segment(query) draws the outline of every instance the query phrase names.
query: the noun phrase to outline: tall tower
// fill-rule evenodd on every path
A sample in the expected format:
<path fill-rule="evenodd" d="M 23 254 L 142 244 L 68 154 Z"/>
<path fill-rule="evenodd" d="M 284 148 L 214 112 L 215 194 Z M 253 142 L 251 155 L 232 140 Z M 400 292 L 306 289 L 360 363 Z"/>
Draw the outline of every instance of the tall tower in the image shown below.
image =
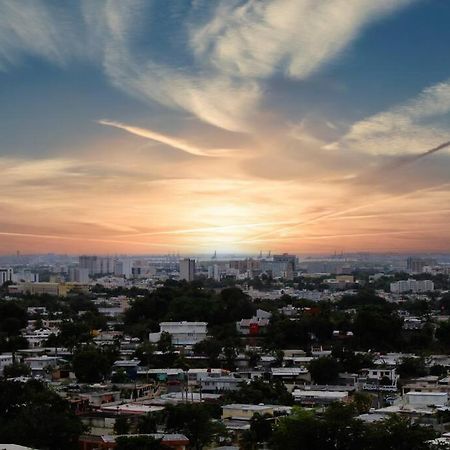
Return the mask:
<path fill-rule="evenodd" d="M 180 260 L 180 280 L 185 280 L 189 282 L 194 280 L 195 276 L 195 261 L 196 260 L 187 258 L 185 259 Z"/>

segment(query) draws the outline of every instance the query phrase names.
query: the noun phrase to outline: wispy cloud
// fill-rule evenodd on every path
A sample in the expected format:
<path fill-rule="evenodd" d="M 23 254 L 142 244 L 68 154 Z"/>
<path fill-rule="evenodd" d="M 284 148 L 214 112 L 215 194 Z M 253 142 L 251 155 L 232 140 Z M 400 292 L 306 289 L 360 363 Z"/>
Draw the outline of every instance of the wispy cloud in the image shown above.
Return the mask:
<path fill-rule="evenodd" d="M 191 45 L 198 59 L 209 60 L 219 70 L 234 76 L 266 78 L 277 72 L 281 72 L 290 77 L 304 79 L 337 56 L 359 33 L 364 26 L 411 3 L 413 0 L 336 0 L 329 2 L 319 2 L 315 0 L 275 0 L 249 1 L 242 5 L 233 0 L 224 0 L 219 3 L 214 17 L 201 27 L 193 27 L 191 33 Z"/>
<path fill-rule="evenodd" d="M 139 99 L 191 114 L 202 121 L 230 131 L 249 131 L 265 97 L 265 81 L 278 72 L 287 77 L 304 79 L 335 58 L 370 23 L 411 3 L 416 0 L 336 0 L 332 2 L 319 2 L 312 0 L 271 0 L 239 2 L 232 0 L 220 0 L 216 8 L 204 7 L 201 21 L 196 14 L 188 14 L 180 32 L 186 42 L 178 36 L 180 59 L 193 64 L 183 64 L 154 57 L 155 50 L 141 47 L 140 40 L 151 27 L 160 25 L 153 20 L 154 10 L 152 3 L 140 0 L 111 0 L 103 2 L 84 1 L 65 7 L 38 0 L 11 1 L 3 0 L 0 18 L 0 69 L 15 63 L 25 54 L 44 58 L 57 64 L 66 64 L 74 59 L 83 58 L 102 67 L 109 80 L 114 86 Z"/>
<path fill-rule="evenodd" d="M 348 133 L 340 140 L 326 147 L 330 149 L 340 148 L 376 154 L 390 154 L 419 153 L 432 146 L 438 146 L 441 142 L 450 140 L 450 129 L 438 123 L 450 113 L 450 82 L 446 81 L 426 88 L 416 97 L 403 104 L 394 107 L 357 122 L 352 125 Z"/>
<path fill-rule="evenodd" d="M 180 139 L 165 135 L 148 129 L 125 124 L 119 122 L 106 120 L 99 120 L 97 123 L 119 129 L 138 136 L 155 141 L 190 154 L 197 156 L 213 157 L 229 155 L 232 150 L 222 149 L 204 150 L 190 144 Z"/>
<path fill-rule="evenodd" d="M 12 66 L 20 63 L 25 56 L 39 57 L 58 65 L 64 65 L 72 58 L 87 57 L 84 39 L 83 26 L 79 12 L 75 7 L 61 8 L 57 5 L 51 5 L 47 2 L 39 0 L 26 0 L 19 2 L 12 0 L 2 0 L 0 4 L 0 69 L 6 70 Z"/>

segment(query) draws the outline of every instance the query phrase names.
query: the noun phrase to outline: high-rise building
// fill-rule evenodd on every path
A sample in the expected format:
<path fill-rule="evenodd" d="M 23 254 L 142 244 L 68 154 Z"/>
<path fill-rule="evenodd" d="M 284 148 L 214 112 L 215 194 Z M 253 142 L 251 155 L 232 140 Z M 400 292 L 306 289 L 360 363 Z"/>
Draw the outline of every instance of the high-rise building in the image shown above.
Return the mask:
<path fill-rule="evenodd" d="M 0 286 L 4 284 L 4 283 L 8 281 L 12 281 L 13 276 L 13 272 L 12 268 L 0 268 Z"/>
<path fill-rule="evenodd" d="M 85 284 L 89 283 L 89 269 L 85 268 L 81 268 L 71 267 L 69 270 L 69 281 L 78 283 Z"/>
<path fill-rule="evenodd" d="M 92 256 L 88 256 L 84 255 L 79 257 L 79 269 L 88 269 L 89 275 L 100 274 L 108 274 L 114 272 L 114 262 L 113 258 L 106 257 Z"/>
<path fill-rule="evenodd" d="M 402 293 L 408 292 L 417 293 L 430 292 L 434 291 L 434 285 L 433 281 L 429 280 L 421 280 L 410 279 L 406 280 L 401 280 L 390 284 L 390 291 L 397 294 Z"/>
<path fill-rule="evenodd" d="M 420 273 L 424 272 L 424 267 L 429 266 L 433 266 L 437 264 L 437 260 L 430 258 L 426 258 L 408 257 L 407 260 L 407 271 L 411 273 Z"/>
<path fill-rule="evenodd" d="M 125 278 L 129 278 L 133 275 L 132 274 L 133 261 L 129 259 L 122 259 L 120 260 L 116 260 L 114 266 L 114 275 L 117 276 L 124 276 Z"/>
<path fill-rule="evenodd" d="M 180 260 L 180 280 L 193 281 L 195 277 L 195 260 L 187 258 L 185 259 Z"/>

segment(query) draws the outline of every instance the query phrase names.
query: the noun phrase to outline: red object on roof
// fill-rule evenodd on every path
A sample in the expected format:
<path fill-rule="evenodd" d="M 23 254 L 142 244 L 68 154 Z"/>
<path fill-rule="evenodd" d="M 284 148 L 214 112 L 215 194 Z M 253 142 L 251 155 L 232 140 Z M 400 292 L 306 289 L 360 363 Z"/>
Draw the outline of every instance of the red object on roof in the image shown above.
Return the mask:
<path fill-rule="evenodd" d="M 249 331 L 250 335 L 258 335 L 259 333 L 260 328 L 258 323 L 251 323 L 249 327 Z"/>

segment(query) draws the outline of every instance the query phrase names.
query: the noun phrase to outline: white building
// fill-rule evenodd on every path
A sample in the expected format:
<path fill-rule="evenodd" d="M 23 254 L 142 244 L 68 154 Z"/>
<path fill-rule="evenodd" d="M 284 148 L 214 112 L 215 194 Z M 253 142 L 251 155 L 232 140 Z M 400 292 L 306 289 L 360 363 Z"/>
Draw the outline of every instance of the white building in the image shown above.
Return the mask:
<path fill-rule="evenodd" d="M 421 407 L 427 407 L 431 406 L 442 407 L 448 406 L 449 397 L 447 392 L 423 392 L 409 392 L 405 394 L 405 400 L 407 405 L 409 405 L 420 408 Z"/>
<path fill-rule="evenodd" d="M 27 341 L 30 348 L 38 348 L 43 347 L 46 342 L 52 334 L 56 335 L 60 334 L 58 329 L 38 329 L 27 333 L 23 336 Z"/>
<path fill-rule="evenodd" d="M 219 392 L 236 391 L 240 389 L 240 385 L 243 381 L 243 380 L 230 375 L 224 376 L 209 376 L 201 379 L 201 388 L 202 392 Z"/>
<path fill-rule="evenodd" d="M 421 280 L 410 279 L 406 280 L 401 280 L 390 284 L 390 291 L 397 294 L 409 292 L 415 293 L 422 292 L 430 292 L 434 291 L 434 285 L 433 281 L 429 280 Z"/>
<path fill-rule="evenodd" d="M 58 365 L 59 357 L 56 357 L 45 355 L 42 356 L 30 357 L 24 359 L 24 363 L 28 365 L 31 369 L 33 375 L 40 375 L 44 373 L 48 369 L 52 369 Z"/>
<path fill-rule="evenodd" d="M 160 333 L 149 333 L 149 342 L 159 342 L 162 333 L 165 332 L 170 334 L 172 338 L 172 344 L 176 346 L 192 346 L 207 338 L 207 322 L 189 322 L 184 321 L 180 322 L 164 322 L 160 323 Z"/>
<path fill-rule="evenodd" d="M 396 373 L 396 368 L 369 368 L 361 370 L 362 376 L 358 380 L 364 390 L 387 391 L 397 391 L 397 382 L 399 377 Z"/>
<path fill-rule="evenodd" d="M 295 402 L 299 403 L 303 405 L 313 406 L 318 405 L 325 405 L 336 402 L 346 402 L 348 399 L 348 392 L 346 391 L 315 390 L 310 390 L 296 389 L 292 392 Z"/>

